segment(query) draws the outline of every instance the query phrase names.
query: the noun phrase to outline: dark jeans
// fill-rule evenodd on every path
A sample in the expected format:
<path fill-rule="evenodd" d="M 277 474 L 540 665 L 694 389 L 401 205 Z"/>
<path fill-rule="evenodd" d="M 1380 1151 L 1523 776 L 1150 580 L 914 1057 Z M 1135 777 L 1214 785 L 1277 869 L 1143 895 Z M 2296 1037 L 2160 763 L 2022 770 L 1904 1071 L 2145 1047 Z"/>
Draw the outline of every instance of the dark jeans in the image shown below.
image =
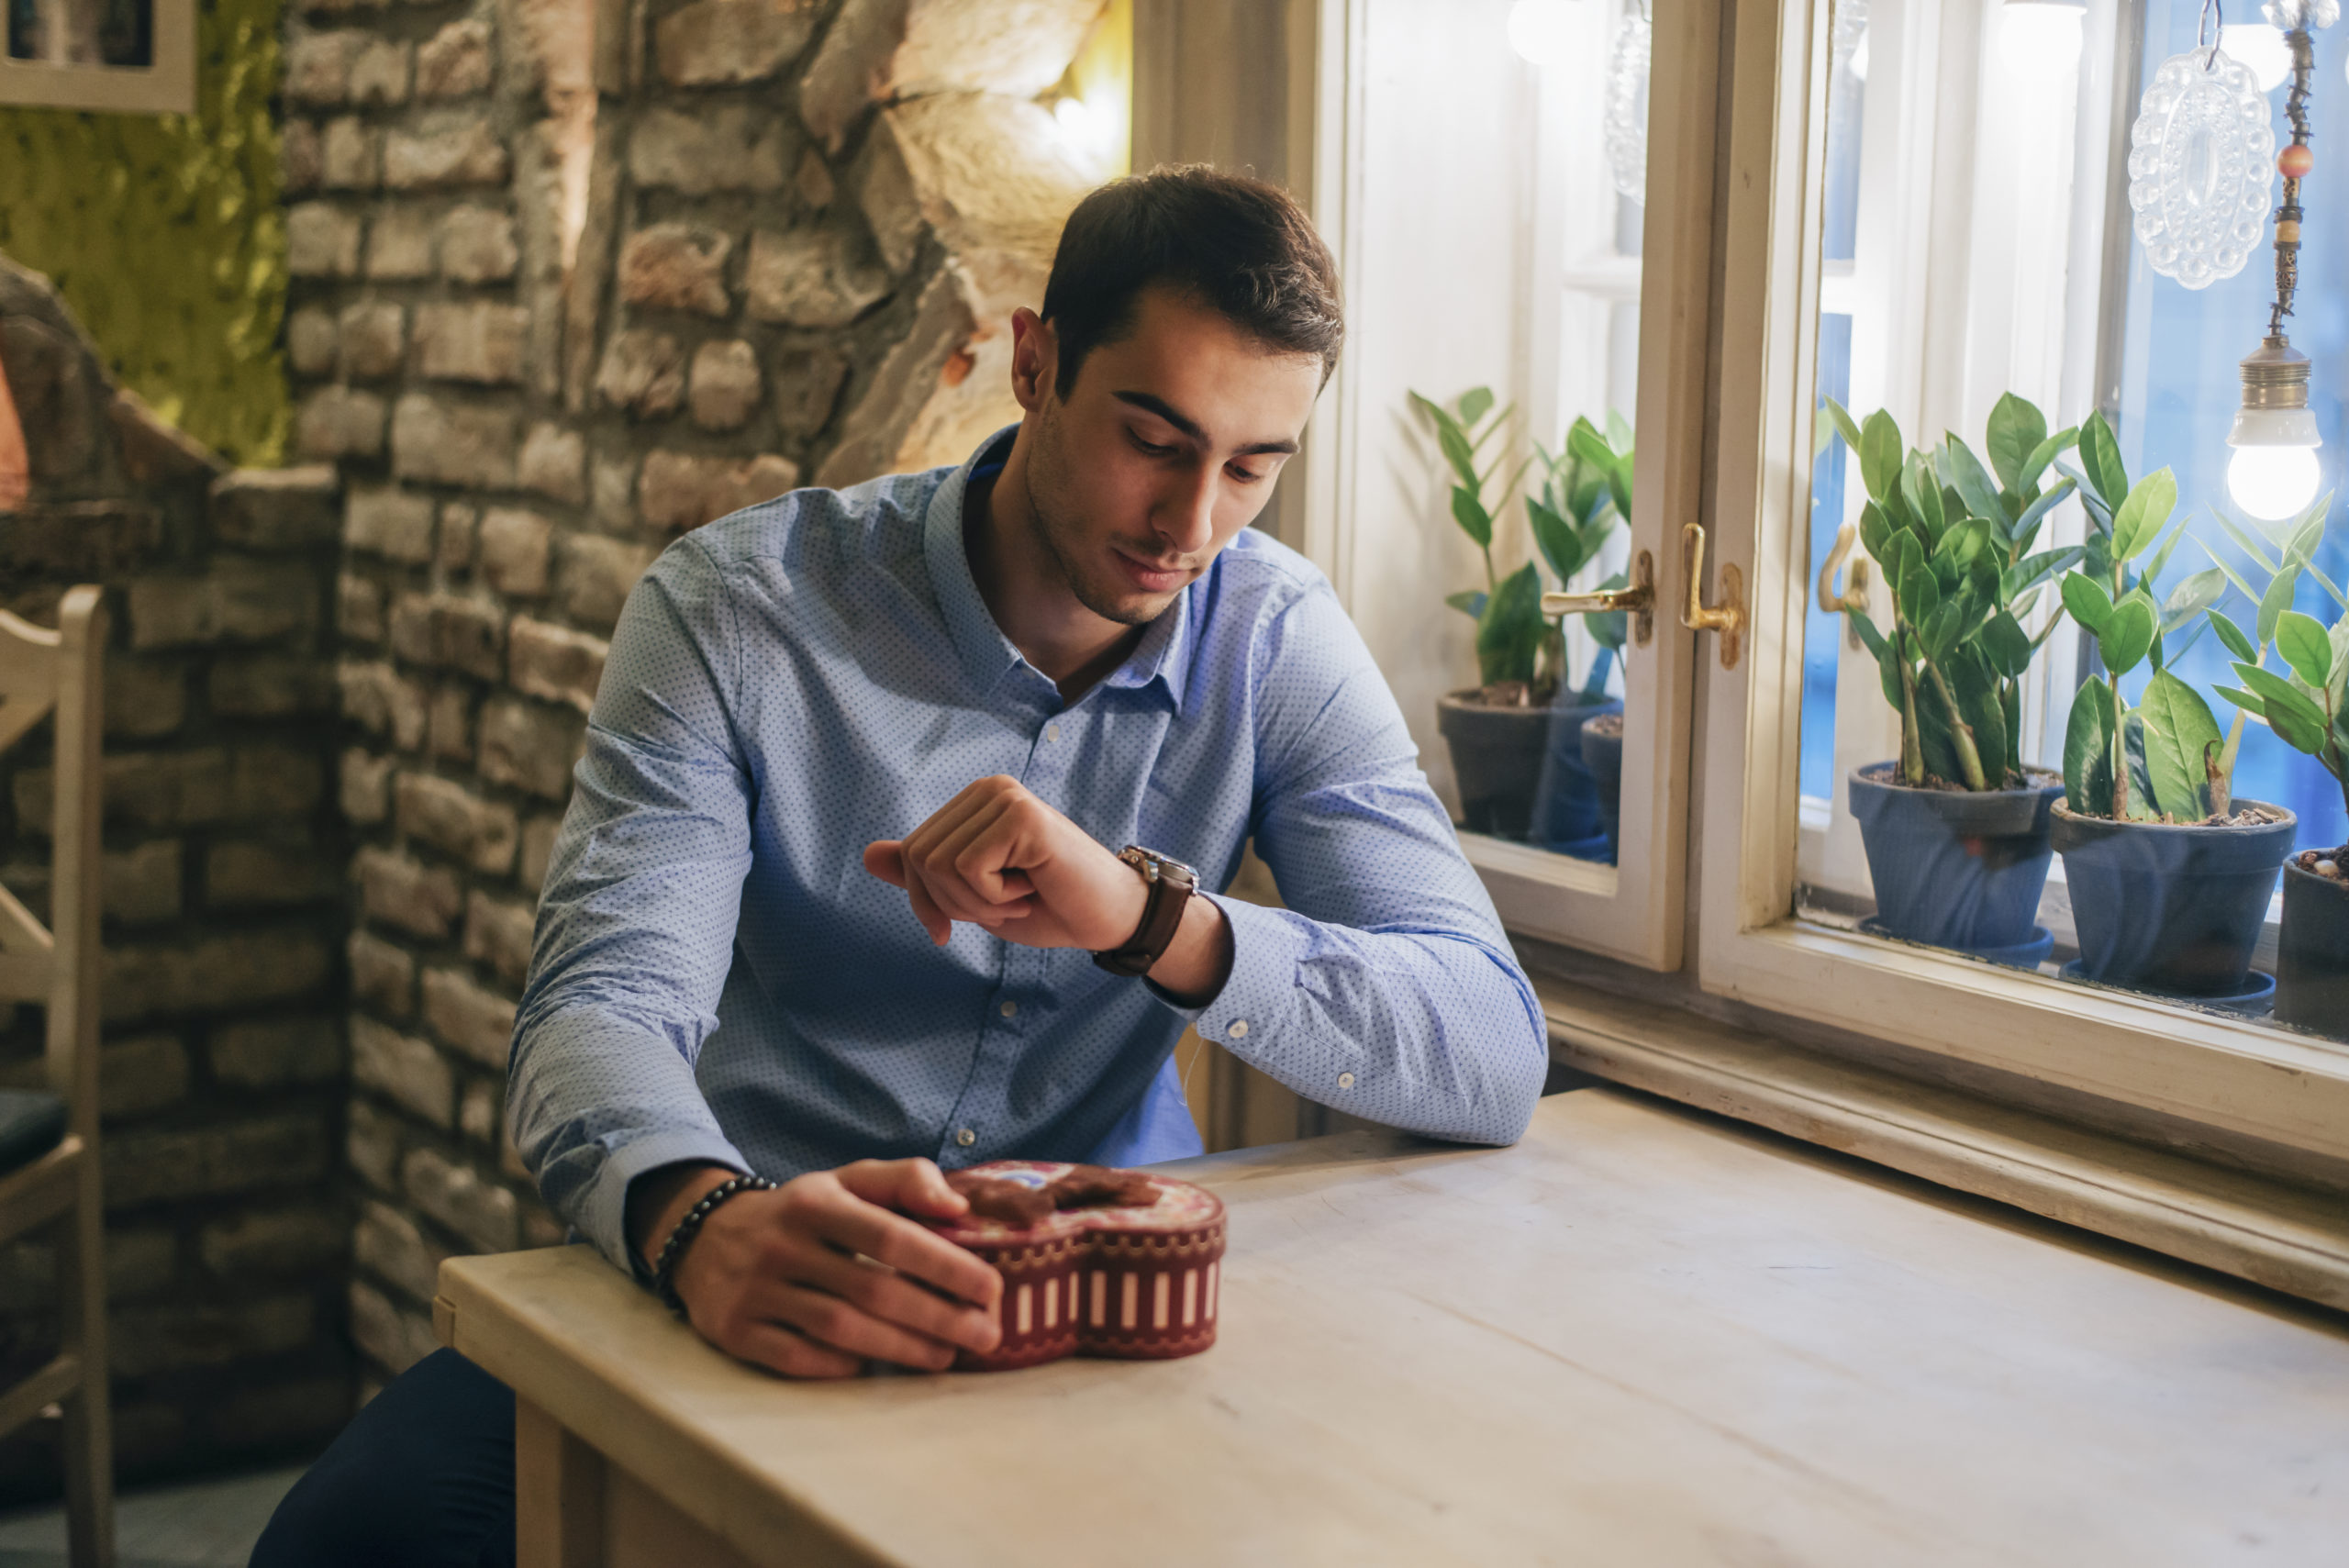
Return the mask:
<path fill-rule="evenodd" d="M 513 1395 L 507 1387 L 451 1351 L 441 1350 L 415 1364 L 366 1405 L 282 1502 L 250 1558 L 250 1568 L 509 1568 L 516 1561 Z"/>

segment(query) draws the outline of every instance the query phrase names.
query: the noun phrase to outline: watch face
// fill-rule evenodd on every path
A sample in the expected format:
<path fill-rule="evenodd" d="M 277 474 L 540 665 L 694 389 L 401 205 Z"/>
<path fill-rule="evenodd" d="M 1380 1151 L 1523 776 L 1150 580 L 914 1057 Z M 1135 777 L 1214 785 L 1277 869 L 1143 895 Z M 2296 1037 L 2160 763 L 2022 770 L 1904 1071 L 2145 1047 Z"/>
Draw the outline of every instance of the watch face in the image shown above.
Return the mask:
<path fill-rule="evenodd" d="M 1162 878 L 1182 884 L 1196 885 L 1197 877 L 1195 868 L 1168 855 L 1137 845 L 1130 845 L 1119 855 L 1151 879 Z"/>

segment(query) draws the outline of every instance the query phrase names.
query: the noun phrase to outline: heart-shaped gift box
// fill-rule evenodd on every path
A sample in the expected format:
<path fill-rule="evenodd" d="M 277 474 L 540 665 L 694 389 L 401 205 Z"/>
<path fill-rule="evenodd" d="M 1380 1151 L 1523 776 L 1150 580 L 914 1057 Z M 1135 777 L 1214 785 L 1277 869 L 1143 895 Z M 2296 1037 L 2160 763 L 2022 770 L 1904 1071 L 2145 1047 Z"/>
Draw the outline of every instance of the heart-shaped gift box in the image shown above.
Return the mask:
<path fill-rule="evenodd" d="M 1003 1370 L 1032 1365 L 1071 1355 L 1122 1359 L 1171 1359 L 1204 1351 L 1216 1339 L 1219 1264 L 1225 1247 L 1225 1210 L 1213 1193 L 1167 1176 L 1047 1162 L 997 1161 L 948 1173 L 948 1183 L 972 1200 L 972 1211 L 954 1222 L 930 1221 L 941 1235 L 987 1261 L 1002 1275 L 1001 1342 L 989 1355 L 961 1351 L 955 1365 L 965 1370 Z"/>

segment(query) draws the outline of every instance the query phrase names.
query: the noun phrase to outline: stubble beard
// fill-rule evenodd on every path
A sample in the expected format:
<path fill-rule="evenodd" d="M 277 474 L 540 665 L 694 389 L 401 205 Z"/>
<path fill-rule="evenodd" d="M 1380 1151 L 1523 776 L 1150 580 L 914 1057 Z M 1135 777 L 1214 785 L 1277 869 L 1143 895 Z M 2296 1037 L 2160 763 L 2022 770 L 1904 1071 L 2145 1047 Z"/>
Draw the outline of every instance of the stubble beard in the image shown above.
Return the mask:
<path fill-rule="evenodd" d="M 1062 480 L 1069 470 L 1056 419 L 1048 417 L 1042 423 L 1030 476 L 1030 503 L 1037 541 L 1052 572 L 1085 609 L 1108 621 L 1132 627 L 1146 626 L 1163 615 L 1181 591 L 1157 595 L 1142 595 L 1115 577 L 1116 567 L 1098 562 L 1099 546 L 1090 539 L 1072 507 L 1062 505 Z"/>

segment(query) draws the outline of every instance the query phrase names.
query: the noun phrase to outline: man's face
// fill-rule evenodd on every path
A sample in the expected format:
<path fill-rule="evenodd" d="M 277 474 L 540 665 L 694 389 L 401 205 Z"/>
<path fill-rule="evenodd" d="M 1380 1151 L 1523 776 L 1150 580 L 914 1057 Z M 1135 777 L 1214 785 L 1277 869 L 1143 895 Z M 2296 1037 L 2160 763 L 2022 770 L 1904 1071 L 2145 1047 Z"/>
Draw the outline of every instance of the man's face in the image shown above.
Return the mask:
<path fill-rule="evenodd" d="M 1065 400 L 1055 386 L 1057 348 L 1049 330 L 1023 316 L 1019 350 L 1039 355 L 1029 488 L 1041 544 L 1079 603 L 1097 616 L 1127 626 L 1151 622 L 1266 505 L 1282 465 L 1294 452 L 1323 378 L 1319 357 L 1271 352 L 1215 312 L 1177 294 L 1154 288 L 1143 293 L 1132 332 L 1089 353 Z"/>

